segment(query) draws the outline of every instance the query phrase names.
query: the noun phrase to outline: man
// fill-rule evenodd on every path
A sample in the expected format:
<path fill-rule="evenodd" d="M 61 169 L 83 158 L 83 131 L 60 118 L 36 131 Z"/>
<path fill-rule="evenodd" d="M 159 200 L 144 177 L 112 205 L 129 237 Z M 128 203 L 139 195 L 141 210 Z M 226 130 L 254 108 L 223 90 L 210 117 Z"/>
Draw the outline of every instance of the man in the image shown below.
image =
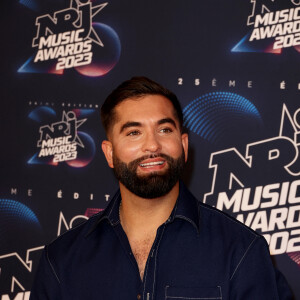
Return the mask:
<path fill-rule="evenodd" d="M 30 299 L 102 299 L 109 300 L 120 299 L 124 300 L 143 299 L 240 299 L 244 300 L 269 299 L 291 299 L 290 293 L 283 278 L 273 268 L 266 243 L 264 238 L 229 216 L 196 200 L 179 179 L 188 155 L 188 135 L 182 132 L 183 117 L 179 102 L 174 94 L 153 81 L 143 77 L 136 77 L 123 83 L 109 95 L 101 109 L 101 116 L 108 140 L 102 142 L 102 148 L 109 166 L 113 169 L 120 185 L 120 190 L 111 201 L 103 213 L 93 216 L 85 223 L 61 236 L 45 248 Z"/>

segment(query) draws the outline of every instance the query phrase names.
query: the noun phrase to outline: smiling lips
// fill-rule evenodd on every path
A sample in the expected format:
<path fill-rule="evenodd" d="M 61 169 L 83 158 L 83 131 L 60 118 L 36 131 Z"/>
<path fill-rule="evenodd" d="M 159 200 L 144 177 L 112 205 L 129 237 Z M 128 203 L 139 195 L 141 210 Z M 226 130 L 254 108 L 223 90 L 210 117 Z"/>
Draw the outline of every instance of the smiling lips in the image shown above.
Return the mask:
<path fill-rule="evenodd" d="M 161 158 L 158 158 L 154 159 L 150 159 L 146 160 L 139 164 L 139 166 L 143 169 L 157 169 L 155 170 L 162 169 L 164 167 L 166 160 Z"/>

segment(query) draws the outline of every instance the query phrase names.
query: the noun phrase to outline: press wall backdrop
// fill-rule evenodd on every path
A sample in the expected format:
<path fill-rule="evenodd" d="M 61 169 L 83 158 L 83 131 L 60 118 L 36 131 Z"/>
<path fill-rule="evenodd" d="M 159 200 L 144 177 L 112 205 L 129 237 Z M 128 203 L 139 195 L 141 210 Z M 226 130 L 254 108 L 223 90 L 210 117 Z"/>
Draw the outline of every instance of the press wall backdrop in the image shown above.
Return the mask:
<path fill-rule="evenodd" d="M 148 76 L 177 93 L 184 111 L 184 124 L 190 135 L 189 161 L 184 176 L 185 182 L 198 199 L 232 215 L 266 237 L 275 263 L 288 280 L 296 299 L 300 299 L 300 51 L 300 0 L 188 0 L 165 1 L 113 0 L 106 2 L 98 0 L 3 0 L 0 5 L 1 42 L 0 53 L 1 144 L 0 195 L 0 300 L 29 299 L 30 290 L 43 246 L 67 230 L 105 208 L 118 186 L 103 156 L 100 145 L 105 136 L 100 121 L 99 109 L 109 92 L 123 81 L 137 75 Z"/>

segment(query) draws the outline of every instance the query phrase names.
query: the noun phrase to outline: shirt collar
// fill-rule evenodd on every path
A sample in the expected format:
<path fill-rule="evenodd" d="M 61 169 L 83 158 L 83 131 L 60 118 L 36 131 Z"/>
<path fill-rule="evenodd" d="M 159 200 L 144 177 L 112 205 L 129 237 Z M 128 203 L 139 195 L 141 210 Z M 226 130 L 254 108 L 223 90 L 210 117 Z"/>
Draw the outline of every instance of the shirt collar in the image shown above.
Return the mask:
<path fill-rule="evenodd" d="M 120 190 L 119 189 L 113 197 L 106 209 L 104 211 L 101 217 L 98 222 L 99 224 L 102 220 L 107 219 L 112 226 L 114 226 L 120 223 L 120 217 L 119 212 L 120 208 L 121 198 Z"/>
<path fill-rule="evenodd" d="M 93 218 L 94 220 L 91 225 L 85 237 L 87 237 L 105 220 L 109 222 L 111 226 L 116 226 L 119 222 L 120 224 L 119 211 L 121 199 L 120 190 L 118 190 L 110 201 L 108 205 L 105 209 L 105 210 L 91 217 L 90 220 Z"/>
<path fill-rule="evenodd" d="M 180 182 L 179 195 L 175 206 L 171 215 L 169 219 L 171 223 L 174 219 L 181 219 L 186 221 L 190 223 L 194 226 L 198 233 L 199 233 L 200 229 L 200 213 L 198 204 L 198 200 L 194 197 L 181 180 Z"/>
<path fill-rule="evenodd" d="M 188 222 L 195 227 L 198 233 L 200 229 L 200 218 L 199 211 L 197 203 L 197 199 L 191 194 L 182 181 L 180 181 L 179 194 L 177 201 L 173 210 L 167 222 L 172 222 L 176 219 L 181 219 Z M 114 226 L 120 223 L 119 211 L 121 199 L 120 191 L 118 190 L 106 208 L 101 214 L 98 219 L 89 231 L 88 235 L 104 220 L 108 220 L 111 225 Z"/>

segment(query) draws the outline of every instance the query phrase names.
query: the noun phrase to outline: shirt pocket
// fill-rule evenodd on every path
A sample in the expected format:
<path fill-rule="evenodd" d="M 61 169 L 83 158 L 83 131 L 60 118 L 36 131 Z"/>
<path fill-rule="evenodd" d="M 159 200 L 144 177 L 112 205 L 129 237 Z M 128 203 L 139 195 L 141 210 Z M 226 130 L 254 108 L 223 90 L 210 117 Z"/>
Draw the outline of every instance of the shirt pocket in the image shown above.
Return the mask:
<path fill-rule="evenodd" d="M 184 287 L 166 286 L 165 289 L 165 299 L 184 300 L 184 299 L 189 300 L 207 300 L 222 299 L 221 287 L 220 286 L 212 287 Z"/>

